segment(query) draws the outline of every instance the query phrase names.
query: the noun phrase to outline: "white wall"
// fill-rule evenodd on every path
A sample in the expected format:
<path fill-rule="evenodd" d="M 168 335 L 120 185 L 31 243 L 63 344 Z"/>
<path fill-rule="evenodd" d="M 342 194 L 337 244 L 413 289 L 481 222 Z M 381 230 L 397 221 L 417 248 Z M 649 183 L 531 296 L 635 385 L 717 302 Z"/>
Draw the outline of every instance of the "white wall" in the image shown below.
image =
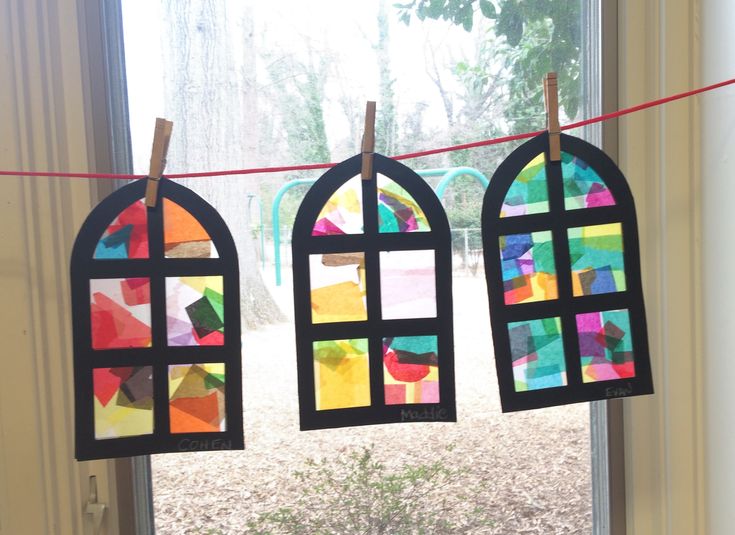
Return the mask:
<path fill-rule="evenodd" d="M 727 87 L 702 96 L 702 130 L 703 222 L 702 244 L 703 256 L 704 369 L 706 418 L 705 439 L 707 471 L 707 511 L 710 535 L 728 535 L 735 532 L 735 348 L 732 343 L 735 332 L 735 213 L 731 200 L 735 198 L 735 87 Z M 702 0 L 702 83 L 709 84 L 735 77 L 735 2 L 731 0 Z"/>

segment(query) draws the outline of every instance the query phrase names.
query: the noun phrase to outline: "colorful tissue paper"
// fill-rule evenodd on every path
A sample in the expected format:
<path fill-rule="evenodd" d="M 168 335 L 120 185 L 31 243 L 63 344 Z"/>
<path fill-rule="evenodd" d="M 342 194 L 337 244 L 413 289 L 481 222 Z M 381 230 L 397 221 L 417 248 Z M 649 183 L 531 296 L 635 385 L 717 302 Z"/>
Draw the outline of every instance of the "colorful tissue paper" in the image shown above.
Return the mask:
<path fill-rule="evenodd" d="M 323 410 L 370 406 L 370 387 L 368 345 L 367 339 L 315 341 L 313 345 L 314 379 L 316 398 L 316 410 Z"/>
<path fill-rule="evenodd" d="M 582 371 L 582 378 L 584 382 L 606 381 L 625 378 L 635 377 L 635 368 L 632 344 L 630 319 L 628 310 L 622 309 L 580 314 L 576 315 Z"/>
<path fill-rule="evenodd" d="M 144 259 L 149 257 L 148 246 L 147 213 L 145 205 L 142 199 L 133 203 L 126 208 L 108 225 L 96 246 L 94 253 L 94 259 Z"/>
<path fill-rule="evenodd" d="M 90 279 L 91 340 L 93 349 L 135 348 L 150 347 L 151 339 L 150 279 L 146 278 L 115 278 L 111 279 Z"/>
<path fill-rule="evenodd" d="M 383 342 L 384 384 L 386 404 L 438 403 L 440 400 L 437 337 L 433 336 L 408 336 L 385 338 Z"/>
<path fill-rule="evenodd" d="M 164 244 L 165 258 L 217 258 L 218 254 L 210 236 L 200 223 L 192 214 L 170 199 L 163 199 Z"/>
<path fill-rule="evenodd" d="M 168 342 L 169 346 L 216 346 L 224 344 L 225 330 L 225 323 L 223 301 L 223 280 L 221 276 L 190 276 L 186 277 L 166 277 L 166 311 Z"/>
<path fill-rule="evenodd" d="M 220 432 L 226 431 L 225 392 L 225 363 L 201 363 L 182 365 L 178 364 L 169 366 L 169 404 L 171 433 L 187 433 Z"/>
<path fill-rule="evenodd" d="M 151 366 L 131 367 L 95 368 L 93 372 L 94 406 L 94 426 L 96 439 L 106 439 L 153 434 L 153 379 Z"/>
<path fill-rule="evenodd" d="M 378 218 L 379 232 L 417 232 L 430 230 L 430 226 L 422 209 L 408 192 L 394 181 L 379 173 L 377 177 L 378 197 Z"/>

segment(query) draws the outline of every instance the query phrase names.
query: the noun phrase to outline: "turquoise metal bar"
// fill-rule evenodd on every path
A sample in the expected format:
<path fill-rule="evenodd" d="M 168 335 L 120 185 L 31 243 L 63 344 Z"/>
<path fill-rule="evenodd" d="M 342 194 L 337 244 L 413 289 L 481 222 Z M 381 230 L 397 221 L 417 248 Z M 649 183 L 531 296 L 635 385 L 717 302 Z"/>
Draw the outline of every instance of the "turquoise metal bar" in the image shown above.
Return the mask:
<path fill-rule="evenodd" d="M 281 266 L 280 243 L 280 216 L 279 211 L 281 201 L 286 192 L 295 187 L 301 185 L 312 185 L 317 179 L 295 179 L 286 183 L 279 189 L 274 198 L 272 206 L 272 222 L 273 228 L 274 250 L 275 278 L 276 287 L 281 285 Z"/>
<path fill-rule="evenodd" d="M 446 189 L 451 182 L 460 176 L 466 175 L 475 178 L 482 186 L 484 190 L 489 186 L 489 181 L 486 176 L 475 168 L 465 167 L 455 167 L 457 168 L 445 169 L 445 173 L 435 189 L 436 194 L 441 202 Z M 421 170 L 417 173 L 423 177 Z"/>

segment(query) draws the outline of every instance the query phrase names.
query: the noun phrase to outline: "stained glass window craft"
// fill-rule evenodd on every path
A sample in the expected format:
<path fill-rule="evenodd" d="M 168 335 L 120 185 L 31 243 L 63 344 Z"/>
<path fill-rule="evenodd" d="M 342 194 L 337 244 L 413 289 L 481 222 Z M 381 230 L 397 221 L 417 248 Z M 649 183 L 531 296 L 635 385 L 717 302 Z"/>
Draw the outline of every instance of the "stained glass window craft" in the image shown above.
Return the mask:
<path fill-rule="evenodd" d="M 168 180 L 160 180 L 157 207 L 147 208 L 143 201 L 145 180 L 138 181 L 123 187 L 101 202 L 90 214 L 78 234 L 72 254 L 71 270 L 74 347 L 76 458 L 82 460 L 167 452 L 243 448 L 238 265 L 235 247 L 226 225 L 213 208 L 191 191 Z"/>
<path fill-rule="evenodd" d="M 357 155 L 330 170 L 317 181 L 305 197 L 296 217 L 292 242 L 300 418 L 301 430 L 418 420 L 455 421 L 451 296 L 451 252 L 448 222 L 442 208 L 430 187 L 410 169 L 385 157 L 374 154 L 374 175 L 365 181 L 360 177 L 361 157 Z"/>
<path fill-rule="evenodd" d="M 640 272 L 636 219 L 633 199 L 626 180 L 612 161 L 601 151 L 577 138 L 561 134 L 561 159 L 557 162 L 549 161 L 548 134 L 544 133 L 519 146 L 496 170 L 484 197 L 482 220 L 485 268 L 488 288 L 496 366 L 503 412 L 570 403 L 653 393 Z"/>

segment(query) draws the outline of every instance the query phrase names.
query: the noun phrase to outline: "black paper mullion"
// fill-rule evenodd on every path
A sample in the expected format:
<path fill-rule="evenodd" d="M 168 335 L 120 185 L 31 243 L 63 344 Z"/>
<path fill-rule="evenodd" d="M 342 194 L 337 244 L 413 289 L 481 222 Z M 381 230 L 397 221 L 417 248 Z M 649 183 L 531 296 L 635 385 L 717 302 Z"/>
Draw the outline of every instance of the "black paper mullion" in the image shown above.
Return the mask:
<path fill-rule="evenodd" d="M 546 172 L 549 191 L 550 212 L 553 217 L 552 234 L 558 296 L 556 316 L 560 317 L 562 338 L 566 368 L 567 385 L 578 385 L 582 383 L 578 340 L 572 293 L 571 264 L 566 220 L 565 215 L 563 180 L 561 162 L 551 162 L 546 152 Z"/>
<path fill-rule="evenodd" d="M 379 235 L 377 192 L 377 165 L 374 161 L 372 176 L 368 179 L 361 179 L 363 215 L 365 242 L 364 252 L 365 258 L 365 274 L 366 302 L 368 314 L 367 331 L 369 359 L 370 391 L 371 407 L 380 407 L 384 405 L 382 342 L 382 334 L 379 329 L 382 318 L 382 312 L 380 274 L 380 250 L 377 239 Z"/>

